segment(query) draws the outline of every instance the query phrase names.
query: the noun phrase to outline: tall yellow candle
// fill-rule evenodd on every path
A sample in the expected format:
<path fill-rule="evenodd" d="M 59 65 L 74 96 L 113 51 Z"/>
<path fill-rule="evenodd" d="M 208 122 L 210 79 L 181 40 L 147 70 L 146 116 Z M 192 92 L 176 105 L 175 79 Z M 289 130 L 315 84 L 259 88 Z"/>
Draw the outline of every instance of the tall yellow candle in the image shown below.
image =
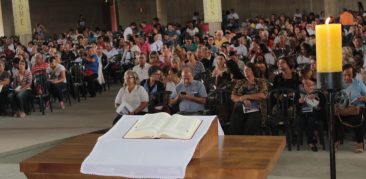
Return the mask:
<path fill-rule="evenodd" d="M 328 24 L 329 17 L 326 24 L 322 25 L 316 25 L 316 43 L 317 65 L 317 73 L 325 73 L 342 72 L 342 43 L 341 24 Z"/>

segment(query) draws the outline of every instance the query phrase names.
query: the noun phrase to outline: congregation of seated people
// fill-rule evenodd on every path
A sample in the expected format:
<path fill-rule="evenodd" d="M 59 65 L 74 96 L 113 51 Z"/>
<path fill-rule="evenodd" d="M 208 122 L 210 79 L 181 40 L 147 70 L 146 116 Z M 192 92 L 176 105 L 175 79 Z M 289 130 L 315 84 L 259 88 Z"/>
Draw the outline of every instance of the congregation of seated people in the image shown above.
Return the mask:
<path fill-rule="evenodd" d="M 24 117 L 27 96 L 38 91 L 32 87 L 32 76 L 46 75 L 51 96 L 58 100 L 61 108 L 65 108 L 62 91 L 66 88 L 72 89 L 74 67 L 80 67 L 85 87 L 81 91 L 82 95 L 93 97 L 108 84 L 120 81 L 122 85 L 115 99 L 116 117 L 112 124 L 117 123 L 123 115 L 131 115 L 160 112 L 178 113 L 185 115 L 217 115 L 227 134 L 238 135 L 279 134 L 282 125 L 293 130 L 293 135 L 299 138 L 302 132 L 306 134 L 307 144 L 312 151 L 317 151 L 320 136 L 318 131 L 328 123 L 324 119 L 324 102 L 314 86 L 317 82 L 316 75 L 315 26 L 324 23 L 324 13 L 297 13 L 291 16 L 273 14 L 269 17 L 257 17 L 241 20 L 233 8 L 223 13 L 222 29 L 212 34 L 208 32 L 207 25 L 195 16 L 184 26 L 174 23 L 160 24 L 158 17 L 150 22 L 132 23 L 128 26 L 115 32 L 104 30 L 86 28 L 82 31 L 73 29 L 52 38 L 42 33 L 35 33 L 33 39 L 27 46 L 21 45 L 16 37 L 3 37 L 0 42 L 2 58 L 0 65 L 0 83 L 3 89 L 0 94 L 2 111 L 6 111 L 6 104 L 2 101 L 8 101 L 15 116 Z M 355 100 L 361 109 L 359 115 L 349 116 L 335 116 L 337 133 L 337 148 L 343 139 L 344 126 L 338 117 L 355 125 L 356 152 L 363 152 L 364 125 L 363 121 L 366 74 L 364 59 L 366 59 L 365 23 L 360 12 L 347 10 L 343 12 L 352 13 L 354 17 L 352 25 L 342 24 L 344 79 L 345 83 L 352 86 L 344 90 L 352 91 L 351 100 Z M 331 23 L 343 22 L 341 13 L 339 17 L 331 17 Z M 46 104 L 51 103 L 49 98 Z"/>

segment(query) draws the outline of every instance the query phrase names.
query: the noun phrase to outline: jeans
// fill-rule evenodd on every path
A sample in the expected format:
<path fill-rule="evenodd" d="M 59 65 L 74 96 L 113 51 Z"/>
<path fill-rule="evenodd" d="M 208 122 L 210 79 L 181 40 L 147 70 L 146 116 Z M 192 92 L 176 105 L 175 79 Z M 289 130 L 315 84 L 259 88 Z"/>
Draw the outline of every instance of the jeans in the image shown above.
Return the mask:
<path fill-rule="evenodd" d="M 66 83 L 58 83 L 56 84 L 50 83 L 50 94 L 55 97 L 58 98 L 59 102 L 63 101 L 63 97 L 62 90 L 66 88 L 66 86 L 67 88 Z"/>
<path fill-rule="evenodd" d="M 6 110 L 6 106 L 7 102 L 6 104 L 7 98 L 6 100 L 8 93 L 8 89 L 7 89 L 4 87 L 0 93 L 0 114 L 5 112 Z"/>
<path fill-rule="evenodd" d="M 354 126 L 358 126 L 352 128 L 355 134 L 355 139 L 357 143 L 361 143 L 363 142 L 362 125 L 362 114 L 360 113 L 359 115 L 345 116 L 341 116 L 342 121 Z M 335 137 L 337 142 L 343 138 L 344 128 L 344 124 L 341 123 L 338 117 L 339 116 L 335 116 L 335 121 L 336 137 Z"/>
<path fill-rule="evenodd" d="M 85 76 L 85 81 L 87 81 L 87 85 L 88 91 L 91 97 L 97 96 L 96 95 L 96 89 L 95 85 L 96 81 L 94 80 L 96 80 L 98 76 L 97 74 L 93 74 L 89 76 Z"/>
<path fill-rule="evenodd" d="M 16 92 L 14 91 L 9 94 L 8 97 L 9 100 L 11 104 L 13 110 L 16 111 L 20 111 L 24 112 L 24 108 L 30 93 L 30 91 L 28 90 L 24 90 L 26 91 Z"/>
<path fill-rule="evenodd" d="M 321 115 L 320 112 L 322 111 L 312 111 L 314 112 L 304 113 L 300 116 L 302 120 L 301 121 L 301 126 L 304 126 L 304 129 L 306 134 L 307 140 L 307 144 L 316 144 L 317 142 L 315 132 L 319 127 L 321 121 L 320 120 Z"/>

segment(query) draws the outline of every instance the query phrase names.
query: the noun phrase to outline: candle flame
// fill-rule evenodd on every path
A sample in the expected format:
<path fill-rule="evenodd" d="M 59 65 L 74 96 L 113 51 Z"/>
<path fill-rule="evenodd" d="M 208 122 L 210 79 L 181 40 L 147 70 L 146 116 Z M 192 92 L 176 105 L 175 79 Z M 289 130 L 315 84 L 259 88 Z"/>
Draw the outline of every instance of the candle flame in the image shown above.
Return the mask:
<path fill-rule="evenodd" d="M 325 24 L 329 24 L 330 20 L 331 20 L 330 17 L 328 17 L 325 22 Z"/>

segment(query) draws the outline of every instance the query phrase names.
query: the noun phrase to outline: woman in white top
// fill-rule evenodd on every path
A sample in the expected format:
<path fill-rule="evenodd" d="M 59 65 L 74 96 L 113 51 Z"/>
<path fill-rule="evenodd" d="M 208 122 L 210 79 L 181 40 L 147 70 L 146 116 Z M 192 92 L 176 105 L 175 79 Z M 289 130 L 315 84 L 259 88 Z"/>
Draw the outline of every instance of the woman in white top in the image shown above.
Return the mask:
<path fill-rule="evenodd" d="M 144 87 L 140 86 L 139 78 L 138 77 L 137 73 L 131 70 L 129 70 L 124 73 L 124 85 L 119 91 L 115 99 L 115 106 L 117 114 L 117 115 L 113 122 L 113 125 L 118 122 L 120 118 L 124 115 L 128 114 L 129 115 L 141 115 L 145 114 L 148 110 L 147 108 L 149 100 L 148 94 L 144 88 Z"/>
<path fill-rule="evenodd" d="M 66 76 L 65 67 L 57 62 L 56 58 L 55 57 L 51 57 L 49 60 L 50 65 L 48 69 L 47 68 L 47 73 L 49 77 L 48 81 L 50 85 L 50 93 L 57 98 L 58 98 L 60 104 L 60 108 L 62 109 L 66 108 L 65 107 L 63 100 L 63 97 L 62 90 L 67 88 L 66 80 Z M 48 103 L 47 106 L 49 105 Z"/>

